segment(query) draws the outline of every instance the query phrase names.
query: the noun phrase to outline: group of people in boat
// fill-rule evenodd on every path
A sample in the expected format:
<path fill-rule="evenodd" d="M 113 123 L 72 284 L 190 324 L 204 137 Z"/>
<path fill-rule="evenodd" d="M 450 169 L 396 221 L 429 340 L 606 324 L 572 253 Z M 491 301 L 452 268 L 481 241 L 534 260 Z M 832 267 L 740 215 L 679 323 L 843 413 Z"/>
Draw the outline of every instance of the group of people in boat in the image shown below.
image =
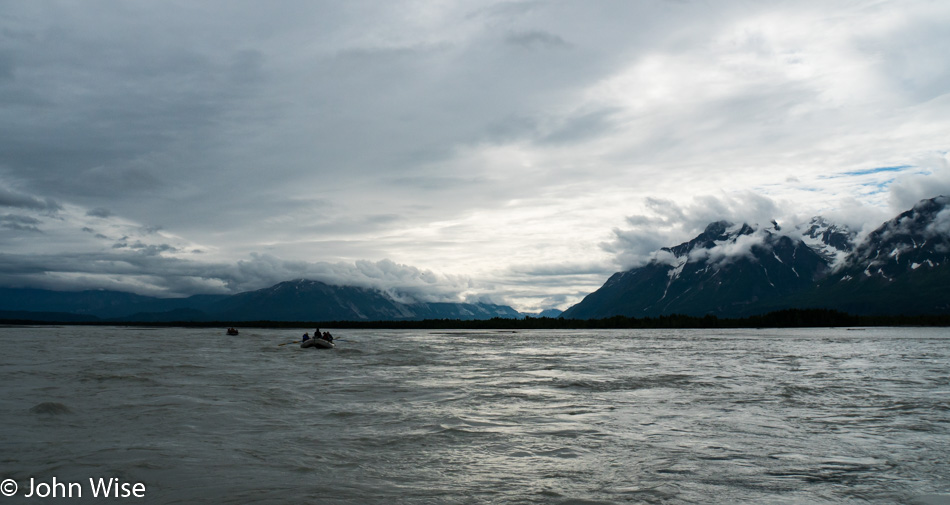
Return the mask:
<path fill-rule="evenodd" d="M 302 337 L 302 342 L 310 339 L 311 338 L 317 339 L 318 338 L 325 340 L 332 343 L 333 339 L 332 335 L 328 332 L 321 333 L 319 328 L 317 328 L 314 333 L 314 337 L 310 337 L 309 333 L 304 333 Z"/>

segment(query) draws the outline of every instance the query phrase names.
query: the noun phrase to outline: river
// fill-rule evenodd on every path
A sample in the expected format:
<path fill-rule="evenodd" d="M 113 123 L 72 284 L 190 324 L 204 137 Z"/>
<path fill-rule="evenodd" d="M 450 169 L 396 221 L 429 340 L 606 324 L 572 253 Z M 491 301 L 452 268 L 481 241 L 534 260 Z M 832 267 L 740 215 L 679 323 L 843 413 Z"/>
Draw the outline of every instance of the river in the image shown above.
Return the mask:
<path fill-rule="evenodd" d="M 215 503 L 444 504 L 511 503 L 566 504 L 635 503 L 662 504 L 755 503 L 783 504 L 882 503 L 950 504 L 950 328 L 541 331 L 334 330 L 336 350 L 302 349 L 294 342 L 304 330 L 242 328 L 238 337 L 225 337 L 223 329 L 102 327 L 0 327 L 0 457 L 1 503 L 99 503 L 89 479 L 102 479 L 144 494 L 111 499 L 113 503 Z"/>

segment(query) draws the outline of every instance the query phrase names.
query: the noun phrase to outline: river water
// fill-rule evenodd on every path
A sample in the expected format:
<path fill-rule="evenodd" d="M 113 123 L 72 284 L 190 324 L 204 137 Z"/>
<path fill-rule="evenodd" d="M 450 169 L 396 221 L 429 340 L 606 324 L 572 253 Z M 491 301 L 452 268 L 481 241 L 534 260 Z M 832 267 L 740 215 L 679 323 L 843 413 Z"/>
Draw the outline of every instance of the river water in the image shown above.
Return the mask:
<path fill-rule="evenodd" d="M 324 351 L 279 344 L 297 339 L 303 330 L 242 329 L 239 337 L 224 337 L 224 329 L 85 327 L 8 327 L 0 331 L 0 479 L 5 479 L 0 503 L 256 503 L 427 504 L 526 503 L 561 504 L 628 503 L 687 504 L 724 503 L 811 504 L 835 503 L 950 504 L 950 330 L 942 328 L 796 329 L 792 330 L 408 331 L 337 330 L 338 348 Z M 143 486 L 145 498 L 93 498 L 89 478 Z"/>

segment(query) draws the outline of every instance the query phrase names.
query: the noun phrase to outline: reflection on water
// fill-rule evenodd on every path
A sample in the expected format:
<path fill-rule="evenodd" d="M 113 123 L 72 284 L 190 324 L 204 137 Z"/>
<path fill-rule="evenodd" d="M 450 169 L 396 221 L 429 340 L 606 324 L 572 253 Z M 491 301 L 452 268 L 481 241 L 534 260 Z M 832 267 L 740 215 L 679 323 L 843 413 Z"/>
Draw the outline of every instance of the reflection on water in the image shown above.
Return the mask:
<path fill-rule="evenodd" d="M 950 333 L 945 329 L 684 330 L 479 332 L 337 330 L 338 348 L 326 351 L 279 344 L 292 341 L 304 330 L 242 329 L 239 337 L 225 337 L 222 329 L 0 328 L 4 353 L 0 358 L 0 479 L 80 481 L 101 477 L 146 483 L 148 503 L 619 503 L 950 503 Z M 32 502 L 18 495 L 7 502 Z"/>

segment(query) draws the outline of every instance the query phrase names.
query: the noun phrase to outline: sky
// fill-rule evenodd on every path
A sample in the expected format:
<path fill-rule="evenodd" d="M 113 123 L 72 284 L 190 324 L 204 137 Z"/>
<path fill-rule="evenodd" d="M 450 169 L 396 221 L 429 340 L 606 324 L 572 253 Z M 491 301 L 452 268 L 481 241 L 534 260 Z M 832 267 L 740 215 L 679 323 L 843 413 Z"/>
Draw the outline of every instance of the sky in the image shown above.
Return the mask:
<path fill-rule="evenodd" d="M 0 0 L 0 286 L 67 290 L 116 289 L 163 297 L 242 292 L 297 278 L 384 289 L 419 301 L 492 301 L 526 311 L 568 307 L 601 285 L 612 273 L 643 264 L 658 248 L 688 241 L 712 221 L 797 224 L 819 214 L 866 232 L 921 200 L 950 192 L 950 3 L 942 0 L 800 0 L 368 1 L 164 1 L 160 2 Z"/>

